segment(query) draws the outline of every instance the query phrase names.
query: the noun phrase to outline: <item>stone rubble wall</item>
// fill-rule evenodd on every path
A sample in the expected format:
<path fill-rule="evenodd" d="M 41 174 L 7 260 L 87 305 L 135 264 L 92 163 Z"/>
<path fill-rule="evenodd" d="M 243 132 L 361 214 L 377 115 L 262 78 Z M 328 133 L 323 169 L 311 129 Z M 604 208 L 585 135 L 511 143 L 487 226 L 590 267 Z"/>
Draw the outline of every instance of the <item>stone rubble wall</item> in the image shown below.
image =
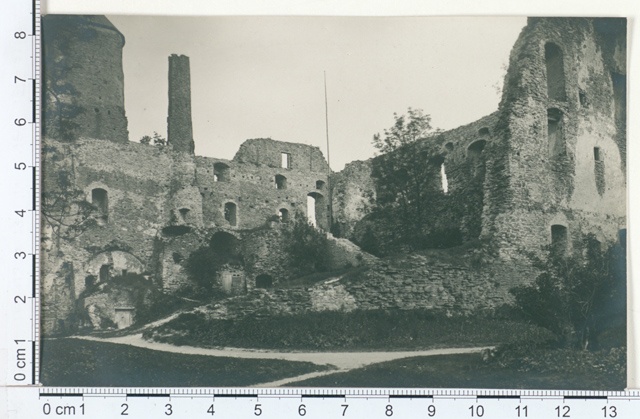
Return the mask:
<path fill-rule="evenodd" d="M 437 310 L 452 315 L 469 315 L 491 312 L 506 304 L 513 303 L 513 298 L 509 291 L 511 288 L 527 284 L 536 276 L 536 271 L 527 265 L 507 264 L 496 260 L 479 262 L 479 266 L 471 266 L 467 263 L 451 263 L 439 262 L 421 255 L 413 255 L 393 264 L 381 261 L 370 267 L 330 279 L 306 288 L 254 290 L 247 294 L 220 301 L 204 312 L 211 318 L 237 318 L 279 315 L 293 315 L 311 312 L 329 311 L 348 312 L 355 310 L 407 310 L 414 309 Z"/>

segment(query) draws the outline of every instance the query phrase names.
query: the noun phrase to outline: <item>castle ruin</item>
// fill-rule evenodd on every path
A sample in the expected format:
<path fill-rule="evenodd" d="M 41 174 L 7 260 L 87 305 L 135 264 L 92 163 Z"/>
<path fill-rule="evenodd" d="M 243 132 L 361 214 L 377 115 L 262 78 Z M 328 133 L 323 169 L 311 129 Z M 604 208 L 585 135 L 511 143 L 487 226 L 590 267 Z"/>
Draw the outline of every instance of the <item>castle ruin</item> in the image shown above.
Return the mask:
<path fill-rule="evenodd" d="M 280 229 L 298 212 L 304 213 L 319 230 L 332 231 L 330 265 L 334 268 L 375 263 L 375 258 L 354 245 L 375 204 L 376 186 L 370 174 L 377 158 L 349 163 L 342 172 L 332 172 L 318 147 L 266 139 L 249 139 L 242 144 L 232 160 L 195 156 L 191 114 L 189 58 L 181 55 L 169 56 L 168 145 L 157 147 L 129 141 L 124 105 L 122 55 L 125 38 L 104 16 L 44 16 L 43 21 L 44 92 L 43 97 L 43 225 L 43 328 L 46 333 L 63 332 L 82 311 L 98 329 L 105 318 L 121 328 L 132 324 L 140 298 L 124 293 L 87 293 L 112 278 L 130 273 L 143 275 L 163 293 L 176 293 L 188 280 L 183 264 L 192 251 L 205 245 L 242 254 L 244 263 L 221 272 L 212 285 L 242 299 L 256 289 L 272 290 L 277 301 L 278 278 L 286 274 L 279 255 Z M 438 198 L 465 203 L 458 210 L 435 215 L 435 223 L 459 232 L 462 242 L 481 240 L 494 250 L 497 258 L 483 270 L 437 263 L 429 267 L 411 265 L 411 273 L 398 278 L 383 269 L 361 284 L 323 284 L 305 291 L 297 310 L 339 310 L 387 308 L 446 307 L 467 312 L 496 306 L 508 300 L 508 287 L 531 280 L 523 252 L 541 252 L 550 245 L 567 252 L 577 251 L 582 234 L 593 234 L 604 245 L 618 241 L 626 222 L 626 23 L 623 19 L 579 18 L 530 18 L 513 48 L 499 108 L 493 114 L 419 143 L 435 158 L 423 163 L 431 168 Z M 447 190 L 438 187 L 441 176 L 446 176 Z"/>

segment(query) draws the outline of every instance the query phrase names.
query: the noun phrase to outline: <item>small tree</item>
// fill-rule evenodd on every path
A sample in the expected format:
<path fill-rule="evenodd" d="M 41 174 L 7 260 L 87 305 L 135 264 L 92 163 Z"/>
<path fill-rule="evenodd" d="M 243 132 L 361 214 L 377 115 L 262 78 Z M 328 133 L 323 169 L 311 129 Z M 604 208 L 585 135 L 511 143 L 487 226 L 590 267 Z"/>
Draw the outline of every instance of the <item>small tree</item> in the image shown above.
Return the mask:
<path fill-rule="evenodd" d="M 440 156 L 432 155 L 425 147 L 421 147 L 419 141 L 436 135 L 440 131 L 431 127 L 431 117 L 419 109 L 409 108 L 406 116 L 394 114 L 395 123 L 391 128 L 385 129 L 383 135 L 377 134 L 372 138 L 375 149 L 384 154 L 373 160 L 372 175 L 376 183 L 376 198 L 380 214 L 387 214 L 388 218 L 396 224 L 393 228 L 409 242 L 415 244 L 424 234 L 423 228 L 427 224 L 425 218 L 432 211 L 440 167 L 442 161 Z"/>
<path fill-rule="evenodd" d="M 165 146 L 167 143 L 166 139 L 158 134 L 158 133 L 154 131 L 153 140 L 154 145 L 159 146 Z"/>
<path fill-rule="evenodd" d="M 47 226 L 53 237 L 42 236 L 42 240 L 53 239 L 56 248 L 60 249 L 60 240 L 72 240 L 84 233 L 89 228 L 96 225 L 96 220 L 92 217 L 98 209 L 86 200 L 85 192 L 76 186 L 76 174 L 74 158 L 69 146 L 63 146 L 62 150 L 46 145 L 42 150 L 44 171 L 43 178 L 43 189 L 41 203 L 41 214 L 44 222 Z"/>
<path fill-rule="evenodd" d="M 158 133 L 154 131 L 153 136 L 145 135 L 141 138 L 139 142 L 142 144 L 149 145 L 152 141 L 154 145 L 159 146 L 161 147 L 166 145 L 167 144 L 167 140 L 159 134 Z"/>
<path fill-rule="evenodd" d="M 300 212 L 296 212 L 294 220 L 283 233 L 285 251 L 287 255 L 288 264 L 296 274 L 301 274 L 326 271 L 328 269 L 329 245 L 326 234 L 318 230 L 312 225 L 309 222 L 304 214 Z"/>
<path fill-rule="evenodd" d="M 531 286 L 519 287 L 510 291 L 515 295 L 517 309 L 530 321 L 553 332 L 561 344 L 568 347 L 578 347 L 586 350 L 608 322 L 607 317 L 624 315 L 624 303 L 620 304 L 624 297 L 620 295 L 625 283 L 624 256 L 620 246 L 614 246 L 603 252 L 600 248 L 600 244 L 593 235 L 588 235 L 584 241 L 585 255 L 564 256 L 552 252 L 546 262 L 538 261 L 543 270 Z M 612 305 L 617 308 L 617 313 L 610 312 Z"/>

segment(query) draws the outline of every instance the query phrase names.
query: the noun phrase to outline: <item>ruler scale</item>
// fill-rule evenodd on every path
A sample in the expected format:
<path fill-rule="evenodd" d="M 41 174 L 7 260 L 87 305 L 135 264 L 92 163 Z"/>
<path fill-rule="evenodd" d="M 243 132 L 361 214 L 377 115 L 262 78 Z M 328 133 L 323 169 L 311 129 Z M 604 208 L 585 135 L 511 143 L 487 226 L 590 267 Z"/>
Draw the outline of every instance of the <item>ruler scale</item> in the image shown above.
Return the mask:
<path fill-rule="evenodd" d="M 0 86 L 2 102 L 0 112 L 4 151 L 1 156 L 2 192 L 4 199 L 2 205 L 4 239 L 0 257 L 6 276 L 3 285 L 4 330 L 2 347 L 6 348 L 7 359 L 2 359 L 6 372 L 3 382 L 9 385 L 33 385 L 38 383 L 39 369 L 38 361 L 39 347 L 39 249 L 39 233 L 40 167 L 39 135 L 40 125 L 40 0 L 27 1 L 12 1 L 5 5 L 2 15 L 0 43 L 2 54 Z"/>
<path fill-rule="evenodd" d="M 14 392 L 21 397 L 11 403 L 23 412 L 25 417 L 35 418 L 53 416 L 84 416 L 99 418 L 126 416 L 143 418 L 170 416 L 180 418 L 208 417 L 313 418 L 341 417 L 352 418 L 542 418 L 635 418 L 640 410 L 640 392 L 594 392 L 584 391 L 498 390 L 350 389 L 175 389 L 171 390 L 151 388 L 127 389 L 82 389 L 72 388 L 50 389 L 23 388 Z"/>
<path fill-rule="evenodd" d="M 40 234 L 39 227 L 41 186 L 40 157 L 41 97 L 40 0 L 24 1 L 12 0 L 1 16 L 0 43 L 3 59 L 0 83 L 2 102 L 0 113 L 5 152 L 2 157 L 3 196 L 8 197 L 2 207 L 6 226 L 0 256 L 6 276 L 2 292 L 2 304 L 5 308 L 2 348 L 8 348 L 2 362 L 6 372 L 3 383 L 6 387 L 0 396 L 0 412 L 4 417 L 15 418 L 21 417 L 84 416 L 95 418 L 120 417 L 160 417 L 195 418 L 199 417 L 322 418 L 488 418 L 637 418 L 640 413 L 640 392 L 537 390 L 414 389 L 270 388 L 54 388 L 38 387 L 40 342 Z"/>

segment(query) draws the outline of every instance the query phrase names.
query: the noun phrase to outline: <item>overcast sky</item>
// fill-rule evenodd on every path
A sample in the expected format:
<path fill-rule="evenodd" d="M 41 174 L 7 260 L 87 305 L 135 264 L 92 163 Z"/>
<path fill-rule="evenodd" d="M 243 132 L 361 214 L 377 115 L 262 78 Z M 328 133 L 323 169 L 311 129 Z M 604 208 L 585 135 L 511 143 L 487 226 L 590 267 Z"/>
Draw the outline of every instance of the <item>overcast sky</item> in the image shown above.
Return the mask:
<path fill-rule="evenodd" d="M 192 114 L 196 155 L 231 159 L 242 142 L 248 138 L 269 137 L 277 140 L 310 144 L 320 147 L 326 156 L 326 145 L 323 70 L 327 77 L 331 169 L 341 170 L 348 161 L 371 158 L 375 151 L 371 145 L 372 135 L 392 125 L 394 112 L 405 113 L 408 107 L 420 108 L 431 115 L 434 127 L 449 129 L 471 122 L 496 110 L 499 99 L 496 87 L 501 86 L 510 50 L 526 22 L 525 18 L 359 17 L 154 17 L 110 16 L 110 20 L 126 37 L 124 52 L 125 102 L 131 140 L 135 141 L 155 131 L 166 137 L 168 56 L 173 53 L 189 55 L 191 64 Z"/>

